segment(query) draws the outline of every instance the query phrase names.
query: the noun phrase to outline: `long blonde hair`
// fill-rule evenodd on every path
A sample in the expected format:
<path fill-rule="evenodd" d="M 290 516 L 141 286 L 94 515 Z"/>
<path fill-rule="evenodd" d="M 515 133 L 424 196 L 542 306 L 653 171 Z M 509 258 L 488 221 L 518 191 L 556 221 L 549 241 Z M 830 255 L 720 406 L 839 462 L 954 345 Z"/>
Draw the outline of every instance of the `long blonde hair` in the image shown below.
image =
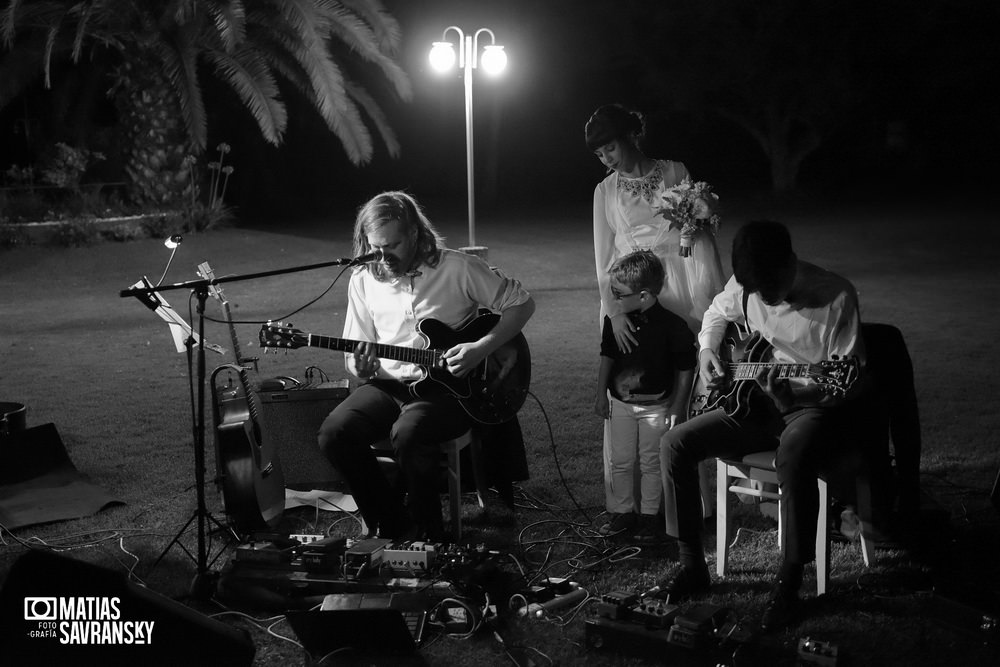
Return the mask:
<path fill-rule="evenodd" d="M 416 200 L 410 195 L 401 191 L 388 191 L 377 195 L 359 208 L 354 229 L 354 255 L 358 256 L 368 253 L 371 249 L 368 239 L 368 234 L 389 222 L 400 221 L 411 239 L 415 239 L 416 251 L 414 259 L 417 266 L 422 264 L 432 267 L 436 266 L 440 259 L 440 249 L 445 247 L 444 240 L 424 214 Z M 387 280 L 388 276 L 380 263 L 365 265 L 378 280 Z"/>

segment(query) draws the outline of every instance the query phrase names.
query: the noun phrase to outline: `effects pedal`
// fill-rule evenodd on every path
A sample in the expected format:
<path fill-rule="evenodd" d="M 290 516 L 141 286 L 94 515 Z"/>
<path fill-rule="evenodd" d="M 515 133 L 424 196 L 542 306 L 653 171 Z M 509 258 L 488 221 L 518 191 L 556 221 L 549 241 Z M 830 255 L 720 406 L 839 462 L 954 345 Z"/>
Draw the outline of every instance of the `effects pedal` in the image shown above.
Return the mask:
<path fill-rule="evenodd" d="M 838 663 L 838 647 L 832 643 L 812 639 L 808 637 L 799 638 L 798 647 L 798 658 L 800 663 L 820 665 L 823 667 L 835 667 Z"/>
<path fill-rule="evenodd" d="M 602 617 L 615 620 L 627 620 L 628 612 L 631 607 L 640 600 L 638 595 L 626 592 L 619 591 L 615 591 L 602 596 L 596 607 L 597 614 Z"/>
<path fill-rule="evenodd" d="M 344 553 L 344 576 L 349 579 L 357 579 L 377 574 L 380 565 L 387 545 L 391 544 L 391 540 L 371 538 L 359 541 L 350 546 Z"/>
<path fill-rule="evenodd" d="M 627 618 L 635 623 L 641 624 L 649 628 L 670 628 L 678 616 L 679 606 L 668 603 L 664 600 L 654 599 L 642 599 L 628 609 Z"/>
<path fill-rule="evenodd" d="M 389 569 L 393 573 L 414 576 L 428 575 L 434 565 L 440 545 L 428 542 L 416 541 L 389 544 L 383 549 L 381 562 L 383 567 Z"/>

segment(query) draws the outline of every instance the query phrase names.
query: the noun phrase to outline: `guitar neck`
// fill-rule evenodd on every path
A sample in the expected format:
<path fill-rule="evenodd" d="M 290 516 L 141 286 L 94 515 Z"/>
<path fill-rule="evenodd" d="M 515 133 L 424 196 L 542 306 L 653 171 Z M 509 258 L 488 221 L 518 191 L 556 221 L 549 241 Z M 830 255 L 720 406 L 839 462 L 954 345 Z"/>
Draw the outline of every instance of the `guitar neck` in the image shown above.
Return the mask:
<path fill-rule="evenodd" d="M 224 313 L 228 326 L 234 351 L 234 355 L 237 363 L 241 365 L 243 364 L 243 357 L 239 343 L 238 337 L 231 313 L 229 301 L 223 300 L 222 305 Z"/>
<path fill-rule="evenodd" d="M 752 380 L 759 376 L 762 372 L 767 371 L 774 367 L 778 367 L 778 379 L 784 379 L 810 377 L 811 373 L 811 364 L 787 363 L 752 362 L 729 363 L 731 375 L 733 381 Z"/>
<path fill-rule="evenodd" d="M 396 360 L 423 366 L 433 367 L 439 364 L 441 351 L 434 349 L 420 349 L 384 344 L 374 343 L 375 355 L 380 358 L 384 358 Z M 317 347 L 350 353 L 355 351 L 358 345 L 366 341 L 346 339 L 314 334 L 307 334 L 307 345 L 311 347 Z"/>

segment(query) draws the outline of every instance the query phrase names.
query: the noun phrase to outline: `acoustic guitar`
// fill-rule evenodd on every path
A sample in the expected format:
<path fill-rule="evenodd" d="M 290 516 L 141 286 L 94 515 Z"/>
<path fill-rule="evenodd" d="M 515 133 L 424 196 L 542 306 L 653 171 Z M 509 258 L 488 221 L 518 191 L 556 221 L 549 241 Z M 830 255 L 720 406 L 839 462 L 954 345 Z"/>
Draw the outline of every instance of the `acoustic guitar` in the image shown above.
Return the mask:
<path fill-rule="evenodd" d="M 442 354 L 455 345 L 478 340 L 492 329 L 500 319 L 499 315 L 485 311 L 459 329 L 454 329 L 436 319 L 428 318 L 417 323 L 417 330 L 426 342 L 425 349 L 374 343 L 376 356 L 415 364 L 421 368 L 423 376 L 408 387 L 415 398 L 428 398 L 443 392 L 455 396 L 471 419 L 484 424 L 499 424 L 512 419 L 522 406 L 527 395 L 530 381 L 530 352 L 523 334 L 519 333 L 491 354 L 475 369 L 464 377 L 456 377 L 447 370 Z M 285 325 L 268 323 L 260 329 L 260 345 L 265 348 L 293 349 L 308 346 L 352 353 L 362 341 L 308 333 Z"/>
<path fill-rule="evenodd" d="M 226 514 L 238 532 L 246 533 L 275 527 L 283 514 L 285 503 L 285 484 L 276 449 L 262 422 L 258 397 L 250 385 L 247 366 L 242 357 L 230 307 L 219 286 L 210 284 L 209 293 L 221 302 L 230 333 L 237 362 L 219 367 L 212 373 L 213 408 L 216 426 L 215 438 L 219 484 L 222 490 Z M 216 375 L 225 370 L 232 370 L 239 377 L 239 385 L 218 390 L 215 381 Z M 198 267 L 200 276 L 207 280 L 214 280 L 214 273 L 206 261 Z"/>
<path fill-rule="evenodd" d="M 859 377 L 860 367 L 858 358 L 840 359 L 836 358 L 815 364 L 799 363 L 774 363 L 771 344 L 757 332 L 751 332 L 741 325 L 730 322 L 719 351 L 719 356 L 728 371 L 728 383 L 716 389 L 710 389 L 701 377 L 700 373 L 695 374 L 688 414 L 689 418 L 717 409 L 722 409 L 732 416 L 745 416 L 749 409 L 749 401 L 753 392 L 761 391 L 755 380 L 761 372 L 778 366 L 778 379 L 807 378 L 821 386 L 822 390 L 830 395 L 843 396 L 850 390 Z"/>

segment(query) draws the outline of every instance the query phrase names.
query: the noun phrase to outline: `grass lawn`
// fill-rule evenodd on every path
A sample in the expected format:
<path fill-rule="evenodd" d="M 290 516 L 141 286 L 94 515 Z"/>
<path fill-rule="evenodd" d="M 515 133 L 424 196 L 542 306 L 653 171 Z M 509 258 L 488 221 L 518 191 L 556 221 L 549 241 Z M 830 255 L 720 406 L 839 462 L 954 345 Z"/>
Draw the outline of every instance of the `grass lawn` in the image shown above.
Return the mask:
<path fill-rule="evenodd" d="M 719 238 L 724 257 L 739 221 L 770 214 L 789 224 L 800 257 L 844 274 L 859 287 L 863 318 L 900 327 L 914 360 L 923 431 L 922 488 L 949 519 L 917 530 L 895 548 L 878 550 L 872 568 L 864 569 L 856 545 L 834 545 L 831 592 L 809 604 L 810 614 L 798 626 L 761 640 L 757 660 L 735 664 L 795 664 L 796 640 L 807 635 L 839 645 L 842 665 L 997 665 L 996 635 L 979 631 L 962 615 L 965 608 L 998 614 L 1000 522 L 988 496 L 1000 463 L 997 393 L 990 374 L 999 363 L 1000 314 L 993 299 L 1000 262 L 1000 230 L 993 216 L 981 212 L 941 213 L 920 206 L 858 207 L 801 204 L 779 210 L 748 200 L 731 207 Z M 82 519 L 9 531 L 0 526 L 0 580 L 27 548 L 48 548 L 131 575 L 166 596 L 183 597 L 195 571 L 192 561 L 175 547 L 155 569 L 153 562 L 191 515 L 195 504 L 191 408 L 186 355 L 176 353 L 164 323 L 136 301 L 118 295 L 144 274 L 157 281 L 169 254 L 158 239 L 76 248 L 30 247 L 0 252 L 0 400 L 25 403 L 29 427 L 54 421 L 76 468 L 126 503 Z M 539 307 L 524 331 L 533 351 L 532 393 L 520 414 L 532 476 L 518 486 L 516 525 L 476 525 L 477 509 L 466 503 L 473 537 L 515 558 L 526 571 L 571 577 L 596 597 L 617 590 L 643 591 L 670 572 L 677 551 L 670 544 L 641 550 L 598 538 L 589 528 L 603 509 L 600 420 L 591 411 L 599 341 L 589 204 L 568 209 L 481 215 L 476 240 L 489 247 L 490 260 L 527 285 Z M 190 235 L 178 250 L 165 283 L 194 279 L 196 266 L 207 259 L 219 277 L 316 263 L 350 255 L 351 219 L 249 229 L 231 228 Z M 225 290 L 237 321 L 289 320 L 305 331 L 339 335 L 346 297 L 346 275 L 317 303 L 286 318 L 328 288 L 340 269 L 329 268 L 226 285 Z M 608 665 L 648 664 L 629 652 L 587 648 L 583 621 L 595 611 L 591 603 L 572 616 L 541 621 L 518 620 L 506 612 L 507 600 L 500 600 L 504 638 L 519 664 Z M 730 607 L 736 617 L 756 621 L 778 561 L 775 525 L 750 506 L 739 507 L 731 577 L 715 581 L 707 601 Z M 489 631 L 464 640 L 441 636 L 419 652 L 427 663 L 437 665 L 512 665 Z M 300 648 L 267 632 L 295 638 L 287 624 L 225 614 L 219 618 L 249 631 L 256 647 L 255 665 L 309 665 Z M 260 358 L 260 377 L 303 376 L 307 366 L 318 366 L 334 379 L 345 375 L 338 354 L 311 348 Z M 429 214 L 456 247 L 465 244 L 463 217 L 429 209 Z M 302 532 L 324 531 L 341 515 L 295 513 Z M 257 324 L 237 325 L 245 354 L 256 354 Z M 661 653 L 668 664 L 706 664 L 706 653 Z M 230 349 L 226 326 L 207 321 L 206 339 Z M 163 294 L 190 321 L 186 291 Z M 211 423 L 206 434 L 209 479 L 214 474 Z M 209 510 L 223 517 L 219 496 L 208 486 Z M 211 614 L 224 611 L 218 604 L 190 601 L 197 610 Z M 208 352 L 208 370 L 233 359 Z M 810 597 L 815 589 L 809 567 L 803 591 Z M 714 529 L 705 538 L 714 568 Z M 208 315 L 222 317 L 217 303 L 209 302 Z M 187 532 L 184 542 L 194 550 L 194 532 Z"/>

